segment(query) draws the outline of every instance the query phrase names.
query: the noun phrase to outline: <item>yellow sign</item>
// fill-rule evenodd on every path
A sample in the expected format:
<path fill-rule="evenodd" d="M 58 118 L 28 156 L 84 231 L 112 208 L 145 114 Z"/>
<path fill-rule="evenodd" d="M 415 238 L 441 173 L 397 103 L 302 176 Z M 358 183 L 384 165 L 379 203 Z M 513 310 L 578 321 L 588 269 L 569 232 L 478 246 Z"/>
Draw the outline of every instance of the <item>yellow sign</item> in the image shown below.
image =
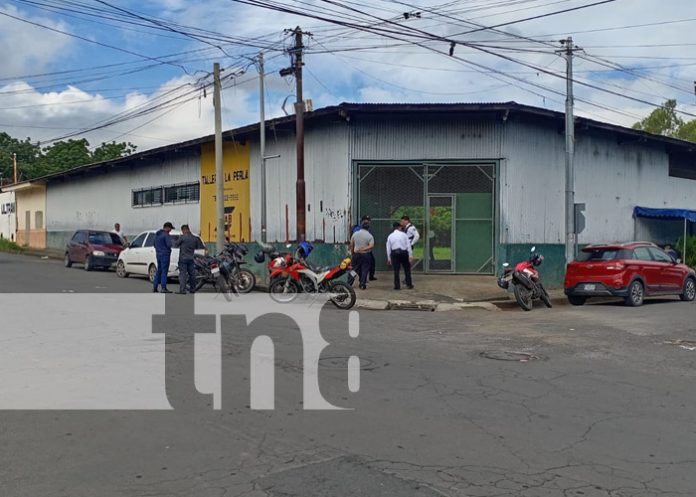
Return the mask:
<path fill-rule="evenodd" d="M 225 222 L 225 233 L 230 241 L 250 241 L 251 236 L 250 187 L 249 173 L 250 169 L 250 154 L 248 145 L 242 145 L 236 142 L 225 142 L 223 149 L 224 190 Z M 217 237 L 216 206 L 216 181 L 214 143 L 202 144 L 201 158 L 200 206 L 201 218 L 201 235 L 204 241 L 214 243 Z"/>

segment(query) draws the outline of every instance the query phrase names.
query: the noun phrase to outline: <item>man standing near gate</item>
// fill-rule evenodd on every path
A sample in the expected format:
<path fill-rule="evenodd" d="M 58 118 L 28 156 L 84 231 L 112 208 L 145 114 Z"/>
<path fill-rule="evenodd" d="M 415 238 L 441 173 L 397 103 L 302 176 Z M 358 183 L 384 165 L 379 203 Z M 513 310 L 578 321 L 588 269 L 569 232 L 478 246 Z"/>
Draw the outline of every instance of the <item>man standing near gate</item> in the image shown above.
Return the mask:
<path fill-rule="evenodd" d="M 377 278 L 375 276 L 376 265 L 376 261 L 374 255 L 372 251 L 368 252 L 369 264 L 369 280 L 374 282 Z M 355 225 L 352 229 L 351 236 L 362 229 L 363 225 L 367 225 L 367 230 L 371 233 L 370 229 L 370 225 L 371 219 L 369 215 L 363 215 L 361 218 L 360 224 Z"/>
<path fill-rule="evenodd" d="M 351 235 L 350 248 L 352 255 L 352 262 L 354 270 L 359 274 L 360 289 L 366 289 L 367 280 L 370 268 L 371 253 L 374 246 L 374 238 L 368 230 L 369 226 L 369 222 L 367 223 L 363 222 L 360 229 Z"/>
<path fill-rule="evenodd" d="M 407 234 L 402 231 L 401 223 L 393 222 L 393 231 L 389 236 L 386 243 L 387 263 L 393 267 L 394 275 L 394 290 L 400 290 L 400 269 L 403 265 L 405 276 L 405 283 L 408 289 L 413 289 L 411 273 L 411 264 L 413 260 L 412 254 L 412 246 Z"/>

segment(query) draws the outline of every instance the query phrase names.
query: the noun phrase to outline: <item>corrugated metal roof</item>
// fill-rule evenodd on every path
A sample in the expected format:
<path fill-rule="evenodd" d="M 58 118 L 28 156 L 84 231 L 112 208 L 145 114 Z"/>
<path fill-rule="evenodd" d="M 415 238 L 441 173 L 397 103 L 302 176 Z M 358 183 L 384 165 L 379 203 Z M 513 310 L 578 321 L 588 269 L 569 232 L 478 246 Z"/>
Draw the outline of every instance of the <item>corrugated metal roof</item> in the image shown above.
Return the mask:
<path fill-rule="evenodd" d="M 335 116 L 343 118 L 358 114 L 401 114 L 405 113 L 448 114 L 468 113 L 473 114 L 489 114 L 502 113 L 506 115 L 515 114 L 547 120 L 563 122 L 564 113 L 509 101 L 494 103 L 352 103 L 347 102 L 305 113 L 305 120 L 309 122 Z M 47 181 L 105 167 L 112 167 L 138 160 L 171 152 L 191 149 L 214 140 L 214 134 L 137 153 L 123 158 L 86 165 L 34 179 L 30 181 L 43 180 Z M 647 142 L 660 143 L 691 152 L 696 150 L 696 143 L 689 142 L 581 117 L 575 117 L 576 127 L 611 132 Z M 223 132 L 223 139 L 243 138 L 259 130 L 259 122 Z M 267 121 L 267 127 L 278 127 L 294 124 L 295 116 L 289 115 Z"/>

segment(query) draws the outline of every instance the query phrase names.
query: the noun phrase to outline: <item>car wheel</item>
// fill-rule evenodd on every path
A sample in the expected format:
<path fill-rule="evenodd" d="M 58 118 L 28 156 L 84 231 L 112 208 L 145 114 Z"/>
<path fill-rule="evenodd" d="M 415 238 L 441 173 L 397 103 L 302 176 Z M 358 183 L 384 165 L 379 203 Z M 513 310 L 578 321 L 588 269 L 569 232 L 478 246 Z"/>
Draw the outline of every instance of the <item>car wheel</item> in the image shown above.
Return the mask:
<path fill-rule="evenodd" d="M 73 267 L 72 266 L 72 262 L 68 253 L 65 254 L 64 262 L 64 266 L 67 268 Z"/>
<path fill-rule="evenodd" d="M 151 264 L 148 269 L 148 276 L 151 283 L 154 283 L 157 272 L 157 268 L 155 264 Z"/>
<path fill-rule="evenodd" d="M 682 301 L 693 301 L 696 297 L 696 280 L 692 277 L 688 277 L 684 285 L 683 291 L 680 297 Z"/>
<path fill-rule="evenodd" d="M 92 259 L 91 256 L 87 255 L 85 259 L 84 266 L 85 271 L 92 271 L 93 267 Z"/>
<path fill-rule="evenodd" d="M 126 270 L 124 262 L 120 259 L 117 263 L 116 268 L 116 273 L 118 277 L 125 278 L 129 276 L 129 274 Z"/>
<path fill-rule="evenodd" d="M 628 294 L 625 298 L 626 305 L 634 307 L 641 306 L 644 301 L 644 289 L 643 285 L 640 281 L 636 280 L 629 286 Z"/>
<path fill-rule="evenodd" d="M 577 306 L 581 306 L 585 304 L 586 302 L 586 297 L 578 296 L 568 296 L 568 300 L 571 305 Z"/>

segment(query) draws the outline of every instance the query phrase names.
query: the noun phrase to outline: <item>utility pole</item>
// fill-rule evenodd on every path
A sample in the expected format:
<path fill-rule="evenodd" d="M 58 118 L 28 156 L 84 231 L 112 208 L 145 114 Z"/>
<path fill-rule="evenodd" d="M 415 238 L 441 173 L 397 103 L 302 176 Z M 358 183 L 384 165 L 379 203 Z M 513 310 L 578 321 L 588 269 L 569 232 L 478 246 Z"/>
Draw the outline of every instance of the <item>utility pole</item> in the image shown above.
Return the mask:
<path fill-rule="evenodd" d="M 297 241 L 304 241 L 306 237 L 306 206 L 304 168 L 304 110 L 302 70 L 303 64 L 303 32 L 299 26 L 294 29 L 295 38 L 294 55 L 294 72 L 296 83 L 296 101 L 295 105 L 296 123 L 296 154 L 297 170 L 296 191 Z"/>
<path fill-rule="evenodd" d="M 225 244 L 225 222 L 224 199 L 224 181 L 223 158 L 222 127 L 221 104 L 221 90 L 220 67 L 219 63 L 215 63 L 213 72 L 214 78 L 214 101 L 215 123 L 215 159 L 216 181 L 216 210 L 217 224 L 216 251 L 220 252 L 223 248 Z"/>
<path fill-rule="evenodd" d="M 260 105 L 260 134 L 259 138 L 260 142 L 261 178 L 261 238 L 263 243 L 267 243 L 267 206 L 266 167 L 265 127 L 265 100 L 264 59 L 263 52 L 260 52 L 258 57 L 259 63 L 259 77 L 260 85 L 259 89 L 260 93 L 259 99 Z"/>
<path fill-rule="evenodd" d="M 566 264 L 574 260 L 576 251 L 575 212 L 575 191 L 574 158 L 574 108 L 573 85 L 573 52 L 579 49 L 574 46 L 572 36 L 560 41 L 563 48 L 560 52 L 564 54 L 566 61 L 566 87 L 565 116 L 565 252 Z"/>
<path fill-rule="evenodd" d="M 12 153 L 13 165 L 13 180 L 14 184 L 16 184 L 18 180 L 18 173 L 17 166 L 16 153 Z"/>

